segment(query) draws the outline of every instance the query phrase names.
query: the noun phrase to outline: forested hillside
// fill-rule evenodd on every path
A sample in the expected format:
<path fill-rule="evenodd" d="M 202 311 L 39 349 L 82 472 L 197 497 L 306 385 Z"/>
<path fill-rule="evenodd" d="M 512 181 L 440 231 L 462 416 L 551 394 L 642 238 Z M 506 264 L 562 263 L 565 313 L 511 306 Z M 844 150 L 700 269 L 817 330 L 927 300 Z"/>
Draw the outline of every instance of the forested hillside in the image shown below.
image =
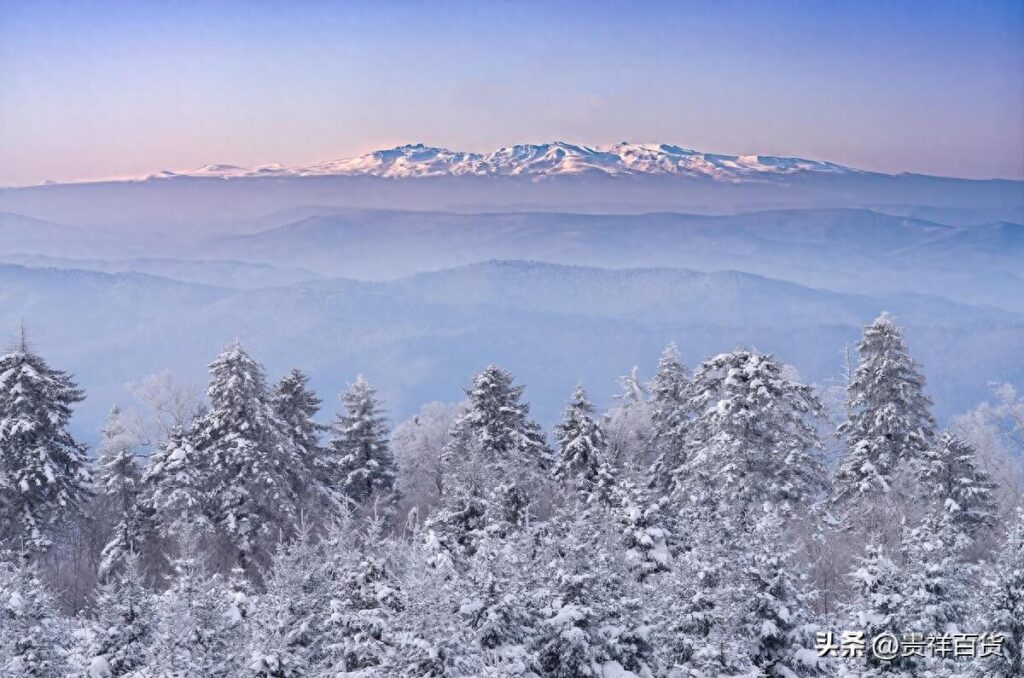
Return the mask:
<path fill-rule="evenodd" d="M 544 430 L 531 413 L 528 388 L 501 366 L 479 366 L 458 403 L 427 402 L 413 418 L 395 423 L 372 383 L 357 374 L 325 403 L 297 368 L 274 381 L 240 342 L 231 343 L 210 364 L 205 398 L 165 373 L 135 386 L 143 407 L 112 407 L 95 451 L 72 434 L 71 420 L 88 387 L 35 351 L 25 332 L 0 362 L 0 676 L 259 676 L 484 676 L 585 677 L 852 676 L 1019 677 L 1024 671 L 1024 400 L 1008 385 L 994 385 L 990 399 L 940 427 L 926 378 L 896 322 L 885 313 L 865 328 L 841 383 L 824 390 L 805 384 L 783 356 L 736 348 L 687 367 L 673 344 L 665 349 L 651 378 L 627 375 L 613 407 L 601 413 L 582 384 L 563 394 L 565 412 L 554 429 Z"/>

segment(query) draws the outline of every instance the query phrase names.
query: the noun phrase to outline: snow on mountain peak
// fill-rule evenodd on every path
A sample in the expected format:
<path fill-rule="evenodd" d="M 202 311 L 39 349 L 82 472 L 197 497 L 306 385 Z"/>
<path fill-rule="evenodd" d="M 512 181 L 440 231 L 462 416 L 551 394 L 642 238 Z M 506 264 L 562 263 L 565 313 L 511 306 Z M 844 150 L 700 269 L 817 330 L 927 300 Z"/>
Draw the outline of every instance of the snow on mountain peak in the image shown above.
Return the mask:
<path fill-rule="evenodd" d="M 486 153 L 456 151 L 417 143 L 378 150 L 363 155 L 302 166 L 265 165 L 250 169 L 226 164 L 206 165 L 196 170 L 181 172 L 163 172 L 146 178 L 210 177 L 227 179 L 260 176 L 374 176 L 388 178 L 414 178 L 452 176 L 531 176 L 535 177 L 590 174 L 621 175 L 675 175 L 706 178 L 729 182 L 756 180 L 762 177 L 803 173 L 854 173 L 858 170 L 832 163 L 805 159 L 755 155 L 733 156 L 700 152 L 674 145 L 621 142 L 606 146 L 588 146 L 556 141 L 542 144 L 517 144 Z"/>

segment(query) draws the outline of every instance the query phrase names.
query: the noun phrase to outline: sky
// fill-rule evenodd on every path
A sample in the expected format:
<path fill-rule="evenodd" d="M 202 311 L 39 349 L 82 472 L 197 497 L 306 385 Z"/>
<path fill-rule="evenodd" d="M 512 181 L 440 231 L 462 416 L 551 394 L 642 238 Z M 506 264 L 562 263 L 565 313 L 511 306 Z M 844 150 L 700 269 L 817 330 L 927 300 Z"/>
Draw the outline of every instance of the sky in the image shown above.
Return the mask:
<path fill-rule="evenodd" d="M 709 152 L 797 156 L 834 161 L 869 170 L 975 177 L 1024 178 L 1024 1 L 889 1 L 643 2 L 444 2 L 188 1 L 0 0 L 0 186 L 139 175 L 208 164 L 299 164 L 357 155 L 374 149 L 415 142 L 479 152 L 511 144 L 562 140 L 576 143 L 667 142 Z"/>

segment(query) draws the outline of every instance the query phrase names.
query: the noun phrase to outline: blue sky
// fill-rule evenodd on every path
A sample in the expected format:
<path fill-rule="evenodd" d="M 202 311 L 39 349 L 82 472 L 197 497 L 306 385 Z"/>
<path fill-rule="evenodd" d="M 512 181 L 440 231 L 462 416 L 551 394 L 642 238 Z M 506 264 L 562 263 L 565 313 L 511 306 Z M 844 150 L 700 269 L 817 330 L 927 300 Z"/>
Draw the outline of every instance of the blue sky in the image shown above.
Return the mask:
<path fill-rule="evenodd" d="M 621 141 L 665 141 L 707 151 L 791 155 L 827 159 L 873 170 L 1024 178 L 1024 2 L 971 2 L 517 2 L 170 2 L 0 0 L 0 185 L 120 176 L 220 162 L 248 165 L 272 162 L 299 163 L 338 158 L 397 143 L 421 142 L 466 150 L 487 150 L 510 143 L 561 140 L 594 144 Z"/>

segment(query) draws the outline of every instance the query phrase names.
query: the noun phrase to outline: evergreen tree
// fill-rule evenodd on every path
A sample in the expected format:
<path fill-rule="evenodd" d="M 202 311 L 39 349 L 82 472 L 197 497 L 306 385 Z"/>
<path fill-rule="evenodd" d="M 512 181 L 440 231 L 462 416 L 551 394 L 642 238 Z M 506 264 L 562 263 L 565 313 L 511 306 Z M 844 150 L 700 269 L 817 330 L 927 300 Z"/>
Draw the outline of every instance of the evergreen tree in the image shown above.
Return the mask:
<path fill-rule="evenodd" d="M 690 499 L 707 490 L 707 481 L 712 483 L 732 511 L 742 514 L 765 502 L 784 508 L 807 505 L 824 488 L 825 480 L 821 444 L 812 420 L 822 415 L 822 408 L 811 388 L 787 378 L 783 365 L 771 356 L 739 350 L 721 354 L 702 363 L 692 382 L 693 406 L 701 414 L 689 425 L 688 460 L 673 473 L 675 496 Z"/>
<path fill-rule="evenodd" d="M 190 526 L 209 523 L 207 516 L 212 513 L 210 506 L 213 498 L 210 492 L 210 484 L 213 479 L 210 460 L 194 448 L 187 433 L 179 427 L 174 427 L 163 446 L 151 455 L 143 477 L 145 511 L 152 515 L 165 536 L 177 535 Z"/>
<path fill-rule="evenodd" d="M 320 555 L 307 528 L 300 526 L 296 538 L 289 544 L 279 544 L 266 579 L 266 593 L 258 599 L 250 623 L 249 658 L 248 675 L 264 678 L 287 678 L 310 675 L 317 659 L 318 639 L 318 612 L 323 608 L 325 593 L 319 567 Z"/>
<path fill-rule="evenodd" d="M 139 443 L 138 436 L 129 429 L 119 408 L 115 405 L 110 412 L 100 445 L 97 466 L 97 492 L 101 500 L 112 513 L 117 521 L 110 537 L 103 549 L 98 577 L 103 580 L 120 567 L 129 555 L 140 551 L 144 528 L 143 509 L 139 502 L 142 485 L 142 475 L 135 458 L 135 448 Z"/>
<path fill-rule="evenodd" d="M 982 657 L 977 664 L 975 675 L 979 678 L 1014 678 L 1024 675 L 1024 510 L 1019 510 L 1016 519 L 1009 532 L 1008 538 L 997 558 L 986 586 L 986 595 L 983 599 L 979 629 L 1002 637 L 1001 652 L 996 655 Z"/>
<path fill-rule="evenodd" d="M 688 369 L 681 361 L 675 344 L 671 343 L 663 350 L 656 373 L 651 383 L 651 397 L 653 432 L 653 442 L 658 455 L 651 469 L 652 485 L 660 489 L 667 489 L 671 484 L 675 471 L 684 465 L 686 458 L 686 447 L 689 423 L 691 418 L 690 392 L 690 375 Z"/>
<path fill-rule="evenodd" d="M 935 423 L 930 413 L 931 401 L 924 393 L 925 379 L 909 355 L 901 332 L 887 313 L 883 314 L 865 329 L 857 348 L 861 359 L 848 386 L 847 420 L 840 425 L 838 432 L 847 442 L 849 453 L 838 470 L 835 481 L 835 500 L 841 503 L 857 503 L 865 508 L 864 496 L 887 495 L 896 487 L 922 471 L 925 454 L 934 435 Z M 897 480 L 902 474 L 904 481 Z"/>
<path fill-rule="evenodd" d="M 44 551 L 52 545 L 52 532 L 65 518 L 78 513 L 89 492 L 90 477 L 85 447 L 73 438 L 68 429 L 73 406 L 84 399 L 84 394 L 66 373 L 50 368 L 43 358 L 29 349 L 23 335 L 18 347 L 0 359 L 0 513 L 0 544 L 5 543 L 16 550 Z"/>
<path fill-rule="evenodd" d="M 376 392 L 361 374 L 342 397 L 344 411 L 339 413 L 332 429 L 331 450 L 336 468 L 338 489 L 356 505 L 369 506 L 377 497 L 390 501 L 395 499 L 397 469 L 389 447 L 387 425 Z"/>
<path fill-rule="evenodd" d="M 212 524 L 224 535 L 235 551 L 239 565 L 248 569 L 254 558 L 263 561 L 271 552 L 274 541 L 292 530 L 298 518 L 297 501 L 291 474 L 302 462 L 300 454 L 274 411 L 272 398 L 266 386 L 263 368 L 236 343 L 226 349 L 210 366 L 211 380 L 208 392 L 212 410 L 197 422 L 189 437 L 209 475 L 203 482 L 209 488 L 206 502 Z"/>
<path fill-rule="evenodd" d="M 553 477 L 571 482 L 585 492 L 608 493 L 612 481 L 612 473 L 606 458 L 607 442 L 601 427 L 593 417 L 595 409 L 588 399 L 582 385 L 578 385 L 565 410 L 562 422 L 555 428 L 555 437 L 558 443 L 558 459 L 553 470 Z"/>
<path fill-rule="evenodd" d="M 346 551 L 337 551 L 331 569 L 332 587 L 324 639 L 327 650 L 329 671 L 342 674 L 375 671 L 387 665 L 394 650 L 392 636 L 395 616 L 402 608 L 395 563 L 384 535 L 384 524 L 382 518 L 374 517 L 367 524 L 355 544 L 345 539 Z M 331 544 L 332 550 L 340 544 L 336 542 Z"/>
<path fill-rule="evenodd" d="M 925 635 L 955 632 L 964 619 L 967 599 L 967 566 L 959 562 L 959 549 L 955 543 L 957 535 L 952 525 L 952 515 L 937 507 L 915 528 L 905 530 L 902 548 L 904 564 L 903 583 L 906 630 Z"/>
<path fill-rule="evenodd" d="M 62 678 L 68 674 L 65 658 L 69 636 L 68 624 L 59 614 L 56 603 L 47 586 L 41 581 L 35 564 L 20 566 L 13 563 L 0 562 L 0 675 L 12 678 Z"/>
<path fill-rule="evenodd" d="M 995 490 L 996 486 L 984 469 L 979 466 L 974 449 L 965 441 L 955 434 L 946 431 L 925 452 L 922 479 L 925 491 L 938 502 L 949 515 L 949 526 L 955 533 L 957 547 L 964 547 L 971 542 L 978 529 L 994 525 L 996 511 Z"/>
<path fill-rule="evenodd" d="M 293 369 L 278 381 L 275 388 L 273 401 L 275 413 L 284 425 L 285 430 L 301 461 L 300 466 L 292 471 L 296 494 L 301 497 L 311 510 L 323 509 L 321 502 L 326 500 L 330 506 L 341 500 L 336 490 L 329 486 L 337 474 L 330 462 L 331 458 L 320 445 L 320 434 L 328 428 L 314 420 L 320 409 L 322 402 L 308 386 L 308 378 L 301 370 Z"/>
<path fill-rule="evenodd" d="M 740 585 L 741 601 L 737 629 L 739 637 L 756 639 L 749 653 L 761 675 L 794 677 L 820 675 L 825 672 L 825 665 L 818 658 L 814 648 L 814 625 L 809 619 L 810 599 L 799 587 L 797 578 L 792 571 L 793 551 L 785 542 L 781 530 L 781 519 L 769 513 L 759 523 L 743 547 L 745 561 Z"/>
<path fill-rule="evenodd" d="M 155 606 L 152 595 L 144 586 L 140 563 L 136 555 L 130 554 L 125 558 L 120 574 L 109 578 L 99 588 L 95 604 L 97 619 L 97 629 L 91 643 L 89 671 L 91 675 L 121 676 L 128 675 L 144 666 L 147 652 L 152 642 L 156 620 Z"/>
<path fill-rule="evenodd" d="M 231 597 L 219 577 L 210 575 L 197 547 L 198 534 L 195 528 L 187 528 L 180 533 L 180 556 L 173 560 L 170 584 L 157 600 L 157 623 L 148 655 L 147 668 L 151 675 L 179 678 L 202 676 L 206 678 L 236 678 L 245 666 L 243 651 L 243 629 L 231 615 Z"/>
<path fill-rule="evenodd" d="M 539 610 L 540 619 L 535 640 L 537 659 L 542 675 L 560 678 L 613 675 L 653 676 L 654 651 L 638 600 L 636 579 L 627 576 L 627 565 L 622 557 L 613 523 L 603 518 L 600 507 L 587 507 L 577 502 L 569 502 L 556 513 L 546 531 L 542 563 L 546 563 L 544 576 L 552 585 L 551 590 L 540 589 L 538 593 L 547 595 L 548 599 Z"/>
<path fill-rule="evenodd" d="M 467 391 L 468 399 L 466 410 L 454 424 L 451 439 L 445 453 L 446 479 L 439 504 L 428 524 L 449 550 L 472 554 L 476 540 L 485 529 L 507 534 L 529 523 L 531 506 L 543 475 L 552 465 L 551 453 L 537 424 L 529 419 L 529 405 L 521 401 L 523 387 L 514 385 L 512 374 L 492 365 L 474 377 L 473 387 Z"/>
<path fill-rule="evenodd" d="M 877 543 L 869 543 L 858 567 L 851 575 L 856 585 L 855 596 L 848 606 L 849 630 L 863 631 L 865 643 L 871 643 L 871 639 L 883 633 L 894 634 L 898 639 L 906 632 L 908 620 L 907 603 L 903 592 L 902 573 L 896 564 Z M 843 678 L 856 676 L 866 678 L 889 675 L 905 675 L 905 671 L 912 668 L 911 658 L 898 657 L 891 662 L 879 659 L 867 647 L 863 657 L 843 658 L 841 665 Z"/>

